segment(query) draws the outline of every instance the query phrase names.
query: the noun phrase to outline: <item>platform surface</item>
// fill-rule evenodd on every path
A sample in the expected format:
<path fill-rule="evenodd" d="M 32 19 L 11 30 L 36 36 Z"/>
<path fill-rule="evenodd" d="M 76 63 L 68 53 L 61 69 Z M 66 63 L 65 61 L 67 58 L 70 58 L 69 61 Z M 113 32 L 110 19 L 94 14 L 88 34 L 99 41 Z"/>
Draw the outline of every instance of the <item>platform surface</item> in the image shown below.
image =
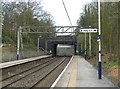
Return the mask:
<path fill-rule="evenodd" d="M 73 56 L 72 60 L 68 67 L 59 80 L 56 84 L 55 87 L 106 87 L 110 88 L 111 86 L 111 88 L 115 87 L 113 83 L 108 79 L 106 77 L 102 76 L 102 79 L 98 79 L 97 75 L 98 76 L 97 70 L 88 62 L 82 57 L 80 56 Z"/>
<path fill-rule="evenodd" d="M 42 56 L 34 57 L 23 59 L 12 61 L 8 62 L 0 63 L 0 69 L 3 68 L 4 68 L 16 65 L 28 62 L 37 60 L 43 58 L 50 57 L 52 55 L 44 55 Z"/>

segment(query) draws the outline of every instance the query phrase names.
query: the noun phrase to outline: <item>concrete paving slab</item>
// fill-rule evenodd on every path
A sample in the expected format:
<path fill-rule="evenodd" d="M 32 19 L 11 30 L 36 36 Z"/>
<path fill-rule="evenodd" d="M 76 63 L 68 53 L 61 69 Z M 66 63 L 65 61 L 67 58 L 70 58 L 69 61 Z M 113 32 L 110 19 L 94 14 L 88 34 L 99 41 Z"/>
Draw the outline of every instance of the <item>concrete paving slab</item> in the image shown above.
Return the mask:
<path fill-rule="evenodd" d="M 82 57 L 79 57 L 78 62 L 78 73 L 77 77 L 78 77 L 76 81 L 77 81 L 77 87 L 115 87 L 112 82 L 103 76 L 102 75 L 102 79 L 98 79 L 97 74 L 98 74 L 96 69 L 88 62 Z"/>
<path fill-rule="evenodd" d="M 102 89 L 100 88 L 105 89 L 118 89 L 118 88 L 114 86 L 114 85 L 110 80 L 103 76 L 102 75 L 102 79 L 98 79 L 97 75 L 98 76 L 97 70 L 88 62 L 82 57 L 80 56 L 73 56 L 73 59 L 69 66 L 59 80 L 56 84 L 54 88 L 52 89 L 57 89 L 59 87 L 67 89 L 69 88 L 72 89 L 70 88 L 87 89 Z M 76 77 L 76 84 L 74 84 L 74 80 L 75 78 L 71 77 L 73 76 L 77 76 Z M 73 83 L 70 83 L 70 81 L 72 81 L 73 79 Z M 71 73 L 73 72 L 78 72 L 76 73 Z M 75 65 L 76 63 L 77 67 Z M 77 70 L 77 71 L 74 70 L 78 69 Z M 77 63 L 76 61 L 77 58 Z M 74 69 L 75 68 L 77 69 Z"/>

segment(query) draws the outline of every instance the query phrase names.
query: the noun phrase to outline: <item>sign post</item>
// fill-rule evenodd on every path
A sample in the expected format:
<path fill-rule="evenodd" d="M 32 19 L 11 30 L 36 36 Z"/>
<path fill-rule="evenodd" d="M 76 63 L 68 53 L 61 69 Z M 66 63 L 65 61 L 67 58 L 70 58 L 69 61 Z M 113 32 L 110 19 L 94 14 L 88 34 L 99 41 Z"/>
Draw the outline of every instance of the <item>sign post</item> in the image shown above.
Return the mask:
<path fill-rule="evenodd" d="M 97 33 L 99 31 L 96 29 L 80 29 L 79 32 L 81 33 L 85 33 L 85 60 L 86 58 L 86 54 L 87 56 L 86 50 L 87 52 L 86 47 L 86 33 L 89 33 L 89 49 L 90 53 L 89 51 L 91 57 L 91 33 Z"/>
<path fill-rule="evenodd" d="M 89 33 L 89 56 L 91 56 L 91 33 Z"/>

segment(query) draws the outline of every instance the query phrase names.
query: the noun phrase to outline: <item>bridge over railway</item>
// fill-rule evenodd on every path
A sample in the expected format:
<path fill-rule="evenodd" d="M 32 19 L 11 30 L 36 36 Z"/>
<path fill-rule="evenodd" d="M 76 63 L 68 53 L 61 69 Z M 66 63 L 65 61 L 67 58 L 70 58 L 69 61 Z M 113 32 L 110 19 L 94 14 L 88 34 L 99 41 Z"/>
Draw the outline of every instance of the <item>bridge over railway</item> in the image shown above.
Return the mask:
<path fill-rule="evenodd" d="M 17 48 L 17 59 L 21 58 L 20 57 L 20 52 L 19 54 L 20 49 L 20 45 L 22 48 L 23 44 L 23 41 L 22 34 L 55 34 L 52 36 L 50 36 L 45 39 L 41 37 L 38 37 L 38 48 L 42 47 L 44 49 L 49 52 L 51 51 L 53 56 L 56 56 L 57 52 L 56 54 L 57 50 L 57 46 L 58 44 L 62 44 L 73 45 L 74 47 L 74 54 L 76 54 L 77 46 L 77 36 L 79 33 L 79 31 L 80 27 L 78 26 L 34 26 L 30 27 L 32 26 L 29 26 L 25 27 L 21 27 L 18 29 L 18 33 Z M 55 31 L 50 31 L 50 29 L 52 29 Z M 45 31 L 42 30 L 45 29 Z"/>
<path fill-rule="evenodd" d="M 59 44 L 65 44 L 70 45 L 74 45 L 74 52 L 75 56 L 76 54 L 77 40 L 76 35 L 71 36 L 69 35 L 67 36 L 58 36 L 49 38 L 46 42 L 47 50 L 48 51 L 52 50 L 50 51 L 52 51 L 52 55 L 55 56 L 56 56 L 57 46 Z"/>

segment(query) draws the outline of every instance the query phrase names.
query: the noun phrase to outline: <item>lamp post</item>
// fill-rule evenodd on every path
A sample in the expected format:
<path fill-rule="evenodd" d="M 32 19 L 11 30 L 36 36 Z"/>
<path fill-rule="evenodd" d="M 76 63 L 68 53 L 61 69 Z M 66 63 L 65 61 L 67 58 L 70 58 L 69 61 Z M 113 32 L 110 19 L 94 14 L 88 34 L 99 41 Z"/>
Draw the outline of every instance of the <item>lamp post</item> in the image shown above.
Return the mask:
<path fill-rule="evenodd" d="M 101 30 L 100 26 L 101 28 L 100 23 L 100 0 L 98 0 L 98 27 L 99 31 L 98 32 L 98 36 L 99 48 L 99 55 L 98 68 L 98 79 L 102 79 L 102 67 L 101 54 Z"/>

